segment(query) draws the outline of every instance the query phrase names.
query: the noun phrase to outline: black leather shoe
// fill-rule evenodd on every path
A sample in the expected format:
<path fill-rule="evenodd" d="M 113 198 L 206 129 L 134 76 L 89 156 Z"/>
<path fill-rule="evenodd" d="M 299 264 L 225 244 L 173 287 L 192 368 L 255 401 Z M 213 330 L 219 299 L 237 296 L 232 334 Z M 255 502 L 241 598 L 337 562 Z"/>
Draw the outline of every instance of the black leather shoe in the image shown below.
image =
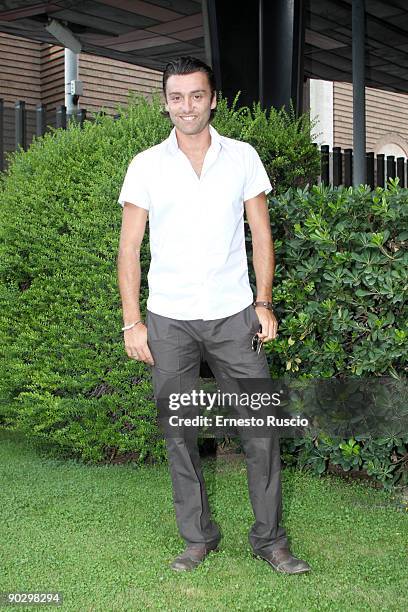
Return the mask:
<path fill-rule="evenodd" d="M 208 544 L 196 544 L 188 545 L 183 553 L 176 557 L 171 564 L 171 568 L 176 571 L 189 571 L 195 569 L 207 557 L 209 553 L 218 551 L 218 546 L 219 542 Z"/>
<path fill-rule="evenodd" d="M 305 573 L 311 571 L 310 565 L 306 562 L 292 555 L 290 551 L 287 547 L 282 548 L 278 548 L 269 553 L 260 553 L 254 552 L 253 556 L 267 561 L 274 570 L 281 573 L 292 574 L 296 574 Z"/>

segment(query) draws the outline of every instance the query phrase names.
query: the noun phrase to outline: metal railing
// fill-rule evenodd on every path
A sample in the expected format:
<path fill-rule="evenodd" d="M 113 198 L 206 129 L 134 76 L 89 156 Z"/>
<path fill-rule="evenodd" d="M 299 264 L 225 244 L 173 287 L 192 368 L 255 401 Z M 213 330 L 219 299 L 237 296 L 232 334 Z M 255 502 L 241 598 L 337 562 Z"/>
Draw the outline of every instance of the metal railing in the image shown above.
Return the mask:
<path fill-rule="evenodd" d="M 27 150 L 31 143 L 34 136 L 42 136 L 48 131 L 50 127 L 66 129 L 72 117 L 82 126 L 85 119 L 93 121 L 93 117 L 86 117 L 87 112 L 86 109 L 80 109 L 75 115 L 67 116 L 67 111 L 65 105 L 56 106 L 54 113 L 47 112 L 46 108 L 43 104 L 37 105 L 36 109 L 27 109 L 25 101 L 20 100 L 15 103 L 13 107 L 6 106 L 3 99 L 0 98 L 0 171 L 6 170 L 7 162 L 5 153 L 17 150 L 20 147 Z M 118 114 L 113 117 L 117 118 Z"/>
<path fill-rule="evenodd" d="M 339 147 L 333 147 L 332 152 L 327 144 L 320 147 L 321 157 L 321 165 L 320 182 L 327 185 L 340 186 L 338 185 L 352 186 L 353 182 L 353 149 L 347 147 L 343 150 Z M 382 154 L 375 155 L 374 152 L 366 152 L 366 183 L 373 189 L 378 186 L 385 187 L 389 178 L 399 178 L 399 185 L 403 187 L 407 186 L 407 161 L 405 157 L 386 156 Z"/>

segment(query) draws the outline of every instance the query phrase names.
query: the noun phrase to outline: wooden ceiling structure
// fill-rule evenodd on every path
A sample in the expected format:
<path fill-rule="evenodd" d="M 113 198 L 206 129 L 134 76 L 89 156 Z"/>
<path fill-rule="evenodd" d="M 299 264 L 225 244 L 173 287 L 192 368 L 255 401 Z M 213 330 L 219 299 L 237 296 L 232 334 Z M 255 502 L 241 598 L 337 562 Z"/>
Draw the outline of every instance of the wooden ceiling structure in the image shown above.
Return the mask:
<path fill-rule="evenodd" d="M 55 19 L 70 29 L 81 44 L 83 52 L 109 57 L 162 71 L 168 60 L 178 55 L 192 55 L 208 62 L 215 41 L 206 41 L 211 35 L 211 18 L 207 16 L 219 5 L 232 6 L 225 0 L 124 0 L 57 0 L 46 2 L 35 0 L 0 0 L 0 31 L 51 44 L 59 44 L 44 27 L 50 19 Z M 304 0 L 303 5 L 303 51 L 304 77 L 352 82 L 352 65 L 351 0 Z M 406 0 L 365 0 L 366 26 L 366 63 L 365 67 L 366 85 L 398 92 L 408 92 L 408 5 Z M 274 35 L 273 25 L 264 20 L 264 38 Z M 235 18 L 231 11 L 230 20 L 232 28 L 236 28 Z M 251 3 L 257 10 L 258 0 Z"/>

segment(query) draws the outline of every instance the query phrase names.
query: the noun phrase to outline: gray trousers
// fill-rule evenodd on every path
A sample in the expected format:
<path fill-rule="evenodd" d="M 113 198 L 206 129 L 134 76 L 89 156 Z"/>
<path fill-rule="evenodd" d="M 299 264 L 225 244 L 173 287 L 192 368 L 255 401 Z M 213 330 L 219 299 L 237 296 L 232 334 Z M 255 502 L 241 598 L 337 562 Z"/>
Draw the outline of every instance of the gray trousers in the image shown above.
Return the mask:
<path fill-rule="evenodd" d="M 169 389 L 173 392 L 188 393 L 197 388 L 201 358 L 205 359 L 211 368 L 221 392 L 229 380 L 236 378 L 270 378 L 270 373 L 263 348 L 258 356 L 251 348 L 251 339 L 259 328 L 259 321 L 254 309 L 251 305 L 240 312 L 228 317 L 214 320 L 178 320 L 162 316 L 148 311 L 146 318 L 148 344 L 155 363 L 152 369 L 152 379 L 155 399 L 162 397 L 163 389 Z M 255 522 L 249 534 L 249 541 L 253 550 L 265 553 L 288 543 L 285 530 L 280 524 L 282 516 L 281 471 L 279 436 L 272 435 L 267 438 L 253 437 L 241 439 L 246 458 L 249 494 L 255 518 Z M 221 538 L 219 527 L 212 518 L 201 467 L 196 435 L 190 434 L 180 437 L 166 436 L 169 466 L 173 488 L 173 496 L 178 530 L 186 544 L 215 542 Z M 178 416 L 183 416 L 181 407 L 178 411 Z"/>

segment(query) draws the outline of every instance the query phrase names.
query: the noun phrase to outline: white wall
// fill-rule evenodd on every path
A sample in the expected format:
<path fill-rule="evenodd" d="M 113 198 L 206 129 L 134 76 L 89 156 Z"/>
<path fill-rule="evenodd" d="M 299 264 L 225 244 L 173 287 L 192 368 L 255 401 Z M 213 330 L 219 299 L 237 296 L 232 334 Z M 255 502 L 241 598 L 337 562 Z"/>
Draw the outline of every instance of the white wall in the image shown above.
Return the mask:
<path fill-rule="evenodd" d="M 331 150 L 333 146 L 333 82 L 315 79 L 310 79 L 310 116 L 312 120 L 317 118 L 316 126 L 313 131 L 314 135 L 313 139 L 319 146 L 323 144 L 329 145 Z"/>

